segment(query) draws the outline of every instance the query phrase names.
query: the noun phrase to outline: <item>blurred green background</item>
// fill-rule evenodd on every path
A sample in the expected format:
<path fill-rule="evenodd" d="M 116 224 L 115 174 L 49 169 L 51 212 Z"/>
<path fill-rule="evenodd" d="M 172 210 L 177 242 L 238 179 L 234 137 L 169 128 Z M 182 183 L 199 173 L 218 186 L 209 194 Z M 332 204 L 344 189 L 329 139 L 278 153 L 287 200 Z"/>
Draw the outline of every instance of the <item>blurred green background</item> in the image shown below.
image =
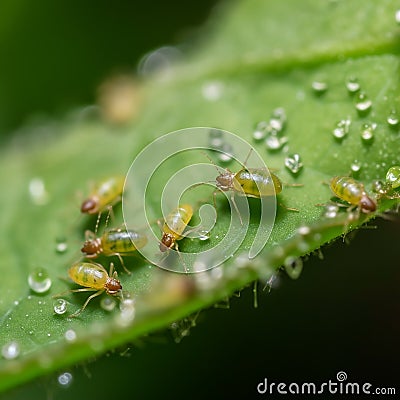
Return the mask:
<path fill-rule="evenodd" d="M 298 281 L 292 281 L 283 273 L 279 275 L 278 286 L 269 293 L 261 290 L 264 284 L 259 284 L 259 307 L 254 309 L 252 288 L 245 289 L 240 296 L 230 299 L 230 309 L 214 308 L 200 313 L 190 334 L 176 345 L 172 331 L 159 332 L 96 360 L 68 369 L 74 379 L 67 389 L 57 383 L 57 374 L 42 378 L 4 395 L 8 399 L 106 399 L 123 395 L 129 398 L 149 399 L 158 398 L 219 398 L 258 397 L 255 386 L 266 377 L 273 382 L 318 382 L 334 380 L 338 371 L 346 371 L 349 382 L 369 382 L 375 387 L 394 387 L 398 382 L 400 296 L 398 290 L 400 267 L 396 254 L 400 226 L 399 221 L 381 221 L 377 230 L 359 230 L 348 246 L 340 241 L 322 250 L 323 260 L 314 255 L 305 264 L 304 272 Z M 97 85 L 105 78 L 117 71 L 134 71 L 141 55 L 159 46 L 180 43 L 195 37 L 197 29 L 207 18 L 216 0 L 189 3 L 177 0 L 148 2 L 91 0 L 82 1 L 16 0 L 2 0 L 0 8 L 0 135 L 7 135 L 37 114 L 59 119 L 72 108 L 94 102 Z"/>

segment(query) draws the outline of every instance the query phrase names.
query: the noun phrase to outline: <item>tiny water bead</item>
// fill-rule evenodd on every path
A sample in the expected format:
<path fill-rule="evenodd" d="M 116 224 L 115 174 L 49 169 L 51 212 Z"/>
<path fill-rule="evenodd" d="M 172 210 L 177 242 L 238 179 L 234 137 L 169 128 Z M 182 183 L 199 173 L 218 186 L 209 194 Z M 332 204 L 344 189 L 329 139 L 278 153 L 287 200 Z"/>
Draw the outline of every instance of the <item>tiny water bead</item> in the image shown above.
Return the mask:
<path fill-rule="evenodd" d="M 288 170 L 294 174 L 296 174 L 302 169 L 303 165 L 301 158 L 299 154 L 296 153 L 292 155 L 285 158 L 285 165 Z"/>
<path fill-rule="evenodd" d="M 114 309 L 116 305 L 116 301 L 113 298 L 109 297 L 103 297 L 100 302 L 100 305 L 103 310 L 111 312 Z"/>
<path fill-rule="evenodd" d="M 72 382 L 73 378 L 72 374 L 68 372 L 64 372 L 57 377 L 57 380 L 60 386 L 65 387 L 63 388 L 70 386 L 70 385 Z"/>
<path fill-rule="evenodd" d="M 400 120 L 397 111 L 393 110 L 392 110 L 388 116 L 387 118 L 387 122 L 390 127 L 395 128 L 399 125 Z"/>
<path fill-rule="evenodd" d="M 361 129 L 361 139 L 362 139 L 364 143 L 371 143 L 374 138 L 374 132 L 377 126 L 377 124 L 375 123 L 364 123 Z"/>
<path fill-rule="evenodd" d="M 199 233 L 198 239 L 201 241 L 206 241 L 210 239 L 211 235 L 210 231 L 205 230 L 201 230 Z"/>
<path fill-rule="evenodd" d="M 301 258 L 289 257 L 287 257 L 284 261 L 284 265 L 283 265 L 286 272 L 291 279 L 298 279 L 301 274 L 303 267 L 303 262 Z"/>
<path fill-rule="evenodd" d="M 232 159 L 233 148 L 231 144 L 227 143 L 225 143 L 218 149 L 222 151 L 220 153 L 219 151 L 218 157 L 219 161 L 223 163 L 228 163 L 233 160 Z"/>
<path fill-rule="evenodd" d="M 356 102 L 355 107 L 359 114 L 363 115 L 369 112 L 372 106 L 372 102 L 364 92 L 360 92 L 357 96 L 356 98 Z"/>
<path fill-rule="evenodd" d="M 263 140 L 267 136 L 268 130 L 268 124 L 266 121 L 262 121 L 257 124 L 255 129 L 253 132 L 253 138 L 255 141 L 259 141 Z"/>
<path fill-rule="evenodd" d="M 287 137 L 279 137 L 275 135 L 271 135 L 267 137 L 265 141 L 265 144 L 268 150 L 272 150 L 272 151 L 281 149 L 288 141 Z"/>
<path fill-rule="evenodd" d="M 372 191 L 380 195 L 386 195 L 392 188 L 392 187 L 389 182 L 384 182 L 381 180 L 374 180 L 372 183 Z"/>
<path fill-rule="evenodd" d="M 212 81 L 210 82 L 206 82 L 202 87 L 202 95 L 205 100 L 212 102 L 214 102 L 220 99 L 222 95 L 223 89 L 224 87 L 222 83 L 217 81 Z"/>
<path fill-rule="evenodd" d="M 400 166 L 392 166 L 387 172 L 386 177 L 386 181 L 390 184 L 393 189 L 400 187 Z"/>
<path fill-rule="evenodd" d="M 40 267 L 38 268 L 37 268 L 29 274 L 28 279 L 28 283 L 30 288 L 36 293 L 43 293 L 49 290 L 52 284 L 52 282 L 50 278 L 46 269 Z"/>
<path fill-rule="evenodd" d="M 360 85 L 357 78 L 353 77 L 350 77 L 346 82 L 346 87 L 349 93 L 349 94 L 353 94 L 359 91 L 360 89 Z"/>
<path fill-rule="evenodd" d="M 69 342 L 73 342 L 77 339 L 77 335 L 75 331 L 73 329 L 69 329 L 65 332 L 64 336 L 68 343 Z"/>
<path fill-rule="evenodd" d="M 311 86 L 316 95 L 320 95 L 326 92 L 328 88 L 328 87 L 327 83 L 323 81 L 317 80 L 318 81 L 313 81 Z"/>
<path fill-rule="evenodd" d="M 61 239 L 59 240 L 57 240 L 56 248 L 56 252 L 61 254 L 66 252 L 68 248 L 68 246 L 65 240 Z"/>
<path fill-rule="evenodd" d="M 2 355 L 4 359 L 10 360 L 14 359 L 18 357 L 20 353 L 20 349 L 19 344 L 15 341 L 11 341 L 3 346 L 2 349 Z"/>
<path fill-rule="evenodd" d="M 348 134 L 350 127 L 351 123 L 351 119 L 349 118 L 345 119 L 343 119 L 338 122 L 335 127 L 332 133 L 335 139 L 341 140 Z"/>
<path fill-rule="evenodd" d="M 351 165 L 351 171 L 354 173 L 356 173 L 360 172 L 362 165 L 360 161 L 356 160 L 354 160 Z"/>
<path fill-rule="evenodd" d="M 325 205 L 324 214 L 325 217 L 328 218 L 334 218 L 336 217 L 339 210 L 339 206 L 335 204 L 332 203 L 330 204 Z"/>
<path fill-rule="evenodd" d="M 60 315 L 64 314 L 67 310 L 67 301 L 61 298 L 56 300 L 53 303 L 53 309 L 56 314 Z"/>
<path fill-rule="evenodd" d="M 208 142 L 209 146 L 213 148 L 218 149 L 223 146 L 224 142 L 224 140 L 223 135 L 224 135 L 223 131 L 222 131 L 218 129 L 210 129 L 208 136 Z"/>

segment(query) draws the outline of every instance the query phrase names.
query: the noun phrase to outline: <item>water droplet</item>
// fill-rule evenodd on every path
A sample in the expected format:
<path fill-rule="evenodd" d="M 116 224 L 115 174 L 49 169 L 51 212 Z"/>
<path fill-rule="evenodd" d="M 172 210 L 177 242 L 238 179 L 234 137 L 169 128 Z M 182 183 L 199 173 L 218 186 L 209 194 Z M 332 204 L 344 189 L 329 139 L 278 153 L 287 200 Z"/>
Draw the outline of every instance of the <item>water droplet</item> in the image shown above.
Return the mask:
<path fill-rule="evenodd" d="M 362 166 L 361 162 L 357 161 L 359 160 L 354 160 L 352 164 L 351 165 L 351 171 L 355 173 L 359 172 L 360 171 Z"/>
<path fill-rule="evenodd" d="M 168 78 L 172 70 L 173 65 L 181 58 L 181 52 L 178 48 L 170 46 L 164 46 L 144 55 L 140 61 L 138 67 L 138 74 L 146 77 L 151 75 L 156 74 L 164 78 Z"/>
<path fill-rule="evenodd" d="M 199 233 L 198 239 L 202 241 L 204 241 L 209 240 L 211 235 L 210 231 L 203 230 L 202 229 Z"/>
<path fill-rule="evenodd" d="M 17 300 L 15 300 L 14 303 L 15 306 L 18 306 L 19 305 L 19 301 Z"/>
<path fill-rule="evenodd" d="M 364 143 L 371 143 L 374 137 L 374 132 L 377 126 L 377 124 L 375 123 L 364 123 L 361 129 L 361 137 Z"/>
<path fill-rule="evenodd" d="M 61 298 L 56 300 L 55 300 L 53 304 L 53 309 L 56 314 L 60 315 L 64 314 L 67 310 L 67 301 Z"/>
<path fill-rule="evenodd" d="M 232 156 L 233 150 L 233 146 L 228 143 L 224 143 L 220 148 L 221 152 L 218 153 L 218 158 L 220 162 L 225 163 L 229 163 L 231 160 L 232 162 L 233 154 Z"/>
<path fill-rule="evenodd" d="M 11 341 L 3 346 L 2 349 L 2 355 L 4 358 L 9 360 L 14 359 L 18 357 L 20 353 L 20 349 L 19 344 L 15 341 Z"/>
<path fill-rule="evenodd" d="M 43 293 L 49 290 L 52 284 L 52 282 L 50 278 L 49 277 L 47 270 L 43 269 L 45 268 L 37 268 L 29 274 L 28 278 L 28 282 L 29 286 L 34 292 L 39 293 Z"/>
<path fill-rule="evenodd" d="M 369 112 L 372 106 L 372 102 L 367 96 L 364 92 L 360 92 L 357 96 L 356 100 L 356 104 L 355 106 L 360 115 L 364 115 Z"/>
<path fill-rule="evenodd" d="M 218 129 L 210 129 L 209 132 L 208 142 L 210 147 L 217 149 L 221 148 L 223 146 L 224 142 L 223 135 L 224 137 L 224 132 Z"/>
<path fill-rule="evenodd" d="M 77 338 L 76 332 L 74 330 L 70 329 L 66 331 L 64 335 L 65 339 L 69 342 L 74 342 Z"/>
<path fill-rule="evenodd" d="M 253 133 L 253 139 L 256 141 L 260 141 L 264 139 L 266 137 L 268 129 L 268 124 L 266 121 L 262 121 L 258 123 Z"/>
<path fill-rule="evenodd" d="M 116 301 L 112 298 L 109 296 L 105 297 L 103 297 L 100 302 L 100 306 L 105 310 L 110 312 L 114 309 L 116 305 Z"/>
<path fill-rule="evenodd" d="M 210 82 L 206 82 L 202 87 L 202 95 L 205 100 L 212 102 L 214 102 L 220 99 L 223 92 L 224 87 L 222 83 L 217 81 L 214 81 Z"/>
<path fill-rule="evenodd" d="M 360 85 L 356 77 L 351 77 L 347 80 L 346 85 L 346 87 L 349 93 L 352 94 L 353 94 L 359 91 L 360 89 Z"/>
<path fill-rule="evenodd" d="M 68 248 L 68 246 L 66 242 L 64 241 L 60 242 L 58 242 L 56 246 L 56 251 L 61 254 L 66 252 Z"/>
<path fill-rule="evenodd" d="M 121 327 L 125 327 L 129 325 L 134 319 L 135 315 L 135 303 L 134 299 L 128 298 L 123 300 L 122 300 L 119 305 L 120 313 L 117 317 L 117 322 Z"/>
<path fill-rule="evenodd" d="M 313 91 L 318 95 L 320 95 L 326 92 L 328 88 L 328 86 L 326 82 L 320 81 L 313 81 L 311 86 L 312 86 Z"/>
<path fill-rule="evenodd" d="M 386 177 L 386 181 L 390 183 L 393 189 L 399 187 L 400 185 L 400 166 L 392 166 L 387 172 Z"/>
<path fill-rule="evenodd" d="M 348 119 L 343 119 L 338 122 L 336 126 L 332 132 L 333 135 L 336 139 L 341 140 L 348 134 L 350 128 L 351 122 L 350 118 L 346 118 Z"/>
<path fill-rule="evenodd" d="M 29 183 L 29 194 L 32 201 L 35 205 L 43 205 L 47 204 L 49 197 L 45 187 L 44 181 L 40 178 L 33 178 Z"/>
<path fill-rule="evenodd" d="M 306 226 L 300 226 L 298 229 L 298 233 L 303 236 L 307 235 L 309 234 L 311 230 L 310 231 L 310 227 Z"/>
<path fill-rule="evenodd" d="M 384 182 L 380 180 L 374 180 L 372 183 L 372 191 L 381 195 L 384 195 L 390 191 L 392 187 L 389 182 Z"/>
<path fill-rule="evenodd" d="M 282 131 L 284 129 L 287 119 L 286 113 L 284 109 L 285 108 L 279 107 L 275 109 L 274 109 L 271 115 L 271 117 L 269 123 L 270 127 L 274 130 L 278 131 Z"/>
<path fill-rule="evenodd" d="M 334 204 L 328 204 L 325 206 L 324 215 L 327 218 L 334 218 L 336 217 L 339 210 L 339 209 L 338 205 Z"/>
<path fill-rule="evenodd" d="M 302 168 L 303 167 L 303 163 L 301 161 L 300 155 L 296 153 L 292 155 L 285 158 L 285 165 L 293 174 L 297 174 Z"/>
<path fill-rule="evenodd" d="M 400 24 L 400 10 L 397 10 L 395 13 L 395 19 L 396 23 Z"/>
<path fill-rule="evenodd" d="M 398 126 L 400 121 L 398 113 L 394 110 L 392 110 L 388 116 L 387 118 L 387 122 L 390 127 L 394 128 Z"/>
<path fill-rule="evenodd" d="M 284 144 L 286 144 L 288 141 L 287 137 L 280 137 L 273 135 L 269 136 L 268 136 L 265 141 L 265 144 L 268 150 L 278 150 L 282 148 Z"/>
<path fill-rule="evenodd" d="M 64 372 L 58 376 L 57 380 L 60 386 L 64 387 L 65 388 L 69 386 L 72 382 L 73 378 L 72 374 L 68 372 Z"/>

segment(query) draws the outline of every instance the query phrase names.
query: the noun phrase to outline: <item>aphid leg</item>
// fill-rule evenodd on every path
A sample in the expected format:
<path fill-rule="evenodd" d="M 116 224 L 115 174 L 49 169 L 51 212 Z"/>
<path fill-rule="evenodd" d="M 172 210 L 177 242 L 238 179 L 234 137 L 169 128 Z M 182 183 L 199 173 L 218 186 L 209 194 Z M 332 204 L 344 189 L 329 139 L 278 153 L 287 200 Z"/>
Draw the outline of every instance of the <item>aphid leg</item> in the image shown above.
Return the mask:
<path fill-rule="evenodd" d="M 117 256 L 119 258 L 121 265 L 125 271 L 126 273 L 130 275 L 131 274 L 131 270 L 130 272 L 126 267 L 122 257 L 119 253 L 114 253 L 110 255 Z"/>
<path fill-rule="evenodd" d="M 236 212 L 237 212 L 240 222 L 241 225 L 243 225 L 243 223 L 242 218 L 236 203 L 234 197 L 234 193 L 232 190 L 231 195 L 231 197 L 230 198 L 232 203 L 234 207 Z"/>
<path fill-rule="evenodd" d="M 186 275 L 189 271 L 185 262 L 184 261 L 182 256 L 179 250 L 179 247 L 177 242 L 175 242 L 175 246 L 174 246 L 179 258 L 182 263 L 184 267 L 184 268 Z"/>
<path fill-rule="evenodd" d="M 280 206 L 287 210 L 288 211 L 290 211 L 299 212 L 300 210 L 296 208 L 289 207 L 285 205 L 282 203 L 278 203 L 279 205 Z"/>
<path fill-rule="evenodd" d="M 104 290 L 99 290 L 95 293 L 89 296 L 81 308 L 74 313 L 69 316 L 69 318 L 73 318 L 76 317 L 82 313 L 90 301 L 94 298 L 98 296 L 104 292 Z M 76 292 L 93 291 L 97 289 L 87 288 L 81 288 L 83 289 L 77 289 L 72 291 L 72 292 Z"/>
<path fill-rule="evenodd" d="M 86 230 L 85 233 L 85 240 L 88 241 L 96 239 L 96 235 L 93 231 L 89 230 Z"/>

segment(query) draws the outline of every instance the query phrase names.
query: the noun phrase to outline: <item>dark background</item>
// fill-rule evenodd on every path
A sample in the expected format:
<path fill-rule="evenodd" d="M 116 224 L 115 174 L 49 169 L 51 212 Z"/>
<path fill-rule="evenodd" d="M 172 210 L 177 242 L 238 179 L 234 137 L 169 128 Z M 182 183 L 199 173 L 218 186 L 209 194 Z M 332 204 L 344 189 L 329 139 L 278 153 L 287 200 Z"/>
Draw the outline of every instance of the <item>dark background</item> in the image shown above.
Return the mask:
<path fill-rule="evenodd" d="M 346 371 L 349 382 L 369 382 L 375 387 L 394 387 L 399 381 L 400 298 L 398 288 L 400 281 L 400 264 L 398 254 L 399 223 L 379 220 L 379 229 L 359 230 L 349 245 L 340 241 L 322 250 L 323 260 L 313 255 L 305 264 L 304 271 L 299 280 L 293 282 L 282 272 L 279 286 L 268 294 L 259 283 L 259 308 L 254 308 L 251 287 L 242 291 L 240 298 L 232 297 L 229 309 L 214 308 L 200 313 L 196 327 L 177 345 L 171 331 L 159 332 L 131 345 L 129 350 L 121 349 L 98 359 L 70 369 L 74 380 L 67 390 L 58 386 L 56 374 L 32 382 L 7 394 L 7 399 L 108 399 L 113 398 L 154 399 L 269 397 L 257 395 L 256 385 L 266 377 L 269 381 L 291 383 L 335 381 L 337 372 Z M 9 135 L 36 113 L 59 119 L 70 108 L 94 102 L 97 84 L 116 71 L 134 71 L 138 61 L 143 54 L 159 46 L 178 43 L 196 36 L 196 28 L 205 20 L 216 0 L 198 2 L 156 1 L 149 2 L 90 0 L 85 1 L 7 0 L 0 4 L 0 135 Z"/>

